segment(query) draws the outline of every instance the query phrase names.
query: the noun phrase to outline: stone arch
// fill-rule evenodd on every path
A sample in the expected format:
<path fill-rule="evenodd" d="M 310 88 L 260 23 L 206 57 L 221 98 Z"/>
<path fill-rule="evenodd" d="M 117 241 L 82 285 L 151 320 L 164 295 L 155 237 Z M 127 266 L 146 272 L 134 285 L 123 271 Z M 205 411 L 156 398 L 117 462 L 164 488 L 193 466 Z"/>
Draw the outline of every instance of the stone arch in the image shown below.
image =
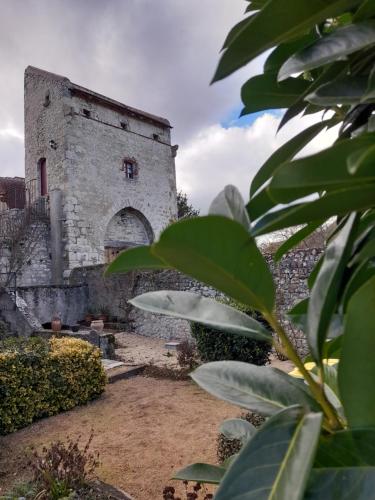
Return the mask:
<path fill-rule="evenodd" d="M 134 246 L 145 245 L 152 243 L 154 239 L 154 234 L 151 225 L 146 217 L 138 210 L 132 207 L 127 207 L 118 211 L 109 221 L 106 229 L 104 241 L 105 252 L 107 261 L 111 261 L 120 251 Z"/>

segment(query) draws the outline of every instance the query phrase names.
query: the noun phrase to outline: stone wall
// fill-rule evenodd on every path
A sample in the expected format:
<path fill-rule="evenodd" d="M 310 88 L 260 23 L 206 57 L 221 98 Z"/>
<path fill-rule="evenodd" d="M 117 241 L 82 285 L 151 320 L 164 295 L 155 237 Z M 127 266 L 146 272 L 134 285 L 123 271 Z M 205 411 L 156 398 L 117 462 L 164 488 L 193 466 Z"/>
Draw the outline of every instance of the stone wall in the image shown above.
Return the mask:
<path fill-rule="evenodd" d="M 127 301 L 131 298 L 140 294 L 156 290 L 174 290 L 189 291 L 213 298 L 222 295 L 215 290 L 177 272 L 168 270 L 160 271 L 150 271 L 113 275 L 109 277 L 103 277 L 104 265 L 74 269 L 71 276 L 72 283 L 87 283 L 88 289 L 88 303 L 95 309 L 105 306 L 111 314 L 127 324 L 129 330 L 145 336 L 152 336 L 167 339 L 181 339 L 190 335 L 190 328 L 188 322 L 182 320 L 146 313 L 129 305 Z M 279 264 L 275 265 L 270 255 L 266 255 L 266 259 L 271 267 L 277 287 L 277 309 L 281 320 L 285 326 L 294 344 L 301 353 L 306 354 L 307 348 L 303 333 L 292 327 L 285 317 L 285 313 L 296 303 L 306 297 L 308 292 L 306 280 L 314 265 L 322 253 L 322 249 L 309 249 L 290 252 Z"/>
<path fill-rule="evenodd" d="M 17 291 L 18 296 L 24 300 L 28 307 L 30 312 L 43 324 L 51 322 L 53 316 L 57 315 L 61 318 L 63 325 L 75 325 L 79 320 L 83 320 L 88 307 L 88 289 L 86 285 L 71 286 L 63 285 L 61 286 L 41 286 L 19 287 Z"/>

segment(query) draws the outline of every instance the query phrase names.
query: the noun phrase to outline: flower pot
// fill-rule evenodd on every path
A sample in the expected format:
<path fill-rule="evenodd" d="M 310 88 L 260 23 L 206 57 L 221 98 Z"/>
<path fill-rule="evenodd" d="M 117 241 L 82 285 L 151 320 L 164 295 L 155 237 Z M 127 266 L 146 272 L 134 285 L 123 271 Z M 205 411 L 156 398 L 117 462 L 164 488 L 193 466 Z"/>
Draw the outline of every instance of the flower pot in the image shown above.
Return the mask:
<path fill-rule="evenodd" d="M 103 320 L 95 320 L 91 322 L 90 327 L 92 329 L 98 332 L 102 332 L 104 328 L 104 324 Z"/>
<path fill-rule="evenodd" d="M 51 328 L 53 332 L 60 332 L 62 327 L 61 319 L 57 318 L 53 318 L 51 322 Z"/>

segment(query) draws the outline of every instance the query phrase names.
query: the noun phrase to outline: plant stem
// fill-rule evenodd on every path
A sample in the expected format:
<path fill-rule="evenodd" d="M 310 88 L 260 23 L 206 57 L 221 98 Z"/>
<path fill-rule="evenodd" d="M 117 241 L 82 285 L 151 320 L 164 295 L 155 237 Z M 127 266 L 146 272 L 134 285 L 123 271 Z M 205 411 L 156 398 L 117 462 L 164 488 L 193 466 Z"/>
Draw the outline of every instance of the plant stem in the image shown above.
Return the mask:
<path fill-rule="evenodd" d="M 327 399 L 324 390 L 323 385 L 321 385 L 315 381 L 309 372 L 305 367 L 303 362 L 300 358 L 294 347 L 283 328 L 278 321 L 274 314 L 265 314 L 265 318 L 278 336 L 282 343 L 284 352 L 299 370 L 309 386 L 312 393 L 317 401 L 321 406 L 328 420 L 329 425 L 332 430 L 342 429 L 340 421 L 337 416 L 335 409 Z M 280 348 L 276 342 L 274 344 L 276 348 Z"/>

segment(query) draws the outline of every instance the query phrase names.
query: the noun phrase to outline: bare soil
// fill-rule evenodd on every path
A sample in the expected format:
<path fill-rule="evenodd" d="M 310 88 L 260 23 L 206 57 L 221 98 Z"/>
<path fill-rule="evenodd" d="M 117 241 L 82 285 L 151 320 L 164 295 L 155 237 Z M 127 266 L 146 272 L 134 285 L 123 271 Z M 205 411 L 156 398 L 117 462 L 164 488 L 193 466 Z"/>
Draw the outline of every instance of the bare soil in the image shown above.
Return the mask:
<path fill-rule="evenodd" d="M 107 386 L 103 396 L 87 405 L 37 422 L 22 430 L 0 438 L 0 496 L 17 480 L 28 477 L 28 452 L 31 446 L 39 448 L 53 441 L 81 435 L 84 443 L 93 427 L 95 435 L 91 449 L 100 452 L 101 465 L 98 470 L 99 479 L 125 490 L 137 500 L 161 499 L 163 487 L 171 483 L 182 492 L 183 486 L 178 482 L 170 480 L 173 472 L 184 466 L 197 461 L 216 463 L 216 440 L 219 425 L 224 419 L 237 416 L 241 413 L 240 409 L 213 398 L 189 381 L 161 380 L 139 376 L 132 379 L 119 381 Z"/>

